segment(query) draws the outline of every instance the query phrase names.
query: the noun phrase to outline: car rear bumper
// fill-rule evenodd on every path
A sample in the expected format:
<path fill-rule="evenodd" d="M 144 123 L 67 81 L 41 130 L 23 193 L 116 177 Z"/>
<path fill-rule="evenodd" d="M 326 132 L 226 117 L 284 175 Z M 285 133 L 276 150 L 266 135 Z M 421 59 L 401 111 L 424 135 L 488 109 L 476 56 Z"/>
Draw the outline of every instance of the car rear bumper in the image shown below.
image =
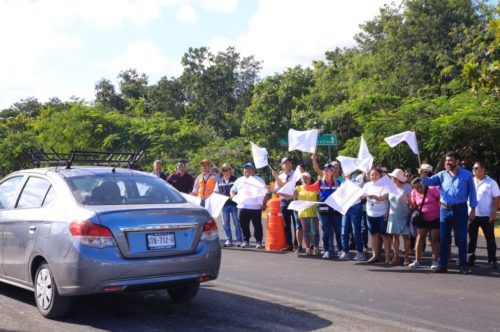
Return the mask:
<path fill-rule="evenodd" d="M 221 250 L 219 242 L 215 241 L 202 241 L 193 253 L 175 256 L 152 258 L 142 258 L 128 259 L 123 257 L 117 247 L 101 249 L 79 246 L 74 246 L 63 261 L 50 263 L 60 294 L 66 296 L 91 294 L 112 291 L 127 291 L 162 288 L 168 285 L 213 280 L 218 277 L 221 258 Z"/>

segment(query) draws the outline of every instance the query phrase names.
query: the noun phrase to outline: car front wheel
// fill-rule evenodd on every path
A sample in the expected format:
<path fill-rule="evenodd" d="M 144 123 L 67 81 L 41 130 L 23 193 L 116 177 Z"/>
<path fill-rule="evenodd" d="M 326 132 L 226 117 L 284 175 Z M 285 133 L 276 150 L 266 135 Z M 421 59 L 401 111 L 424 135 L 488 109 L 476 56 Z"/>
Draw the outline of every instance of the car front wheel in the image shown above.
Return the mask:
<path fill-rule="evenodd" d="M 61 296 L 58 291 L 53 275 L 47 263 L 43 263 L 38 268 L 35 277 L 34 287 L 35 291 L 35 298 L 38 309 L 43 316 L 49 318 L 55 318 L 64 316 L 68 311 L 70 304 L 70 298 Z"/>
<path fill-rule="evenodd" d="M 192 284 L 182 285 L 176 286 L 172 286 L 167 288 L 167 291 L 173 301 L 179 303 L 186 302 L 194 298 L 197 293 L 199 289 L 199 283 L 194 283 Z"/>

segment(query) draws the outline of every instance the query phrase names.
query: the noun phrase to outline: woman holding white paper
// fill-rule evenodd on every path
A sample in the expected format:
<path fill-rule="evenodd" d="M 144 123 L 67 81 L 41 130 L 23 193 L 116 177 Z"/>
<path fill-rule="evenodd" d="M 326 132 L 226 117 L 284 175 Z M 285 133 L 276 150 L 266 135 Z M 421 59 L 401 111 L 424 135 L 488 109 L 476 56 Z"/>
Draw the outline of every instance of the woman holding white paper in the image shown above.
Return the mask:
<path fill-rule="evenodd" d="M 366 262 L 371 263 L 375 263 L 380 261 L 380 241 L 382 238 L 385 250 L 385 260 L 386 264 L 390 264 L 390 239 L 387 235 L 387 215 L 389 207 L 388 198 L 388 194 L 383 194 L 383 188 L 376 185 L 376 181 L 382 177 L 383 172 L 381 168 L 375 168 L 370 171 L 370 181 L 366 185 L 365 196 L 367 199 L 366 208 L 368 225 L 368 229 L 371 237 L 372 253 L 372 257 Z"/>
<path fill-rule="evenodd" d="M 318 208 L 318 217 L 321 222 L 322 236 L 322 240 L 324 248 L 324 252 L 322 258 L 329 259 L 331 253 L 334 249 L 330 244 L 331 229 L 332 230 L 337 243 L 337 247 L 339 252 L 343 251 L 341 235 L 342 219 L 342 214 L 325 204 L 320 204 Z M 308 185 L 305 186 L 306 190 L 319 192 L 319 201 L 323 202 L 334 192 L 340 187 L 340 182 L 336 181 L 339 175 L 339 166 L 336 167 L 329 163 L 324 165 L 323 169 L 320 169 L 316 157 L 316 153 L 314 153 L 311 159 L 312 159 L 314 168 L 320 177 L 314 184 Z"/>

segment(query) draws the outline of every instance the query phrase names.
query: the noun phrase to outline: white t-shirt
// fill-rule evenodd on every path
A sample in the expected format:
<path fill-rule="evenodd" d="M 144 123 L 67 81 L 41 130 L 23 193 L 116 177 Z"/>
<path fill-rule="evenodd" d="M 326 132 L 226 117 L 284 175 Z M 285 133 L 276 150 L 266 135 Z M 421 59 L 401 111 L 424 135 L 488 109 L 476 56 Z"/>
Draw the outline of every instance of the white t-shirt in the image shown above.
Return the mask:
<path fill-rule="evenodd" d="M 262 209 L 263 199 L 259 198 L 255 198 L 253 199 L 247 200 L 243 205 L 239 204 L 238 203 L 237 208 L 242 209 L 260 210 Z M 235 181 L 233 186 L 231 190 L 232 192 L 237 193 L 242 188 L 244 184 L 245 176 L 241 176 L 243 177 L 240 177 Z M 254 175 L 253 178 L 258 181 L 264 185 L 265 185 L 265 181 L 261 178 L 257 176 Z"/>
<path fill-rule="evenodd" d="M 475 215 L 479 217 L 487 217 L 491 216 L 492 211 L 493 207 L 493 203 L 495 198 L 500 196 L 500 190 L 498 185 L 496 181 L 492 179 L 487 175 L 483 180 L 479 182 L 475 177 L 474 182 L 476 190 L 478 204 L 477 205 Z"/>
<path fill-rule="evenodd" d="M 287 183 L 289 180 L 287 180 L 287 176 L 290 180 L 293 177 L 294 172 L 293 168 L 288 176 L 285 172 L 281 172 L 278 177 L 283 183 Z M 277 180 L 275 186 L 276 187 L 274 187 L 276 191 L 280 189 L 281 188 L 278 183 Z"/>
<path fill-rule="evenodd" d="M 380 201 L 373 199 L 367 197 L 366 208 L 367 215 L 371 217 L 379 217 L 385 215 L 389 208 L 389 202 L 388 200 L 382 201 Z M 373 182 L 367 182 L 364 187 L 367 191 L 373 184 Z"/>

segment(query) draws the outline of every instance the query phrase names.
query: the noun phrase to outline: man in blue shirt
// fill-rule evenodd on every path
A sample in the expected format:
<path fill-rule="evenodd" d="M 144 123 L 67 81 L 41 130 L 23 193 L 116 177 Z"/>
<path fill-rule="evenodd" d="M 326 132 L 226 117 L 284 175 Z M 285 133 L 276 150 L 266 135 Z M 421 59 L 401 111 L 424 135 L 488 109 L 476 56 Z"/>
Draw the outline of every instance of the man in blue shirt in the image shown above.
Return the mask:
<path fill-rule="evenodd" d="M 423 177 L 423 184 L 427 186 L 439 186 L 441 197 L 440 220 L 440 249 L 439 268 L 433 271 L 437 273 L 443 273 L 447 272 L 448 258 L 448 246 L 450 242 L 450 237 L 451 229 L 454 229 L 459 251 L 459 261 L 458 268 L 462 274 L 467 274 L 469 271 L 466 266 L 467 248 L 467 219 L 472 220 L 475 218 L 475 211 L 477 204 L 476 192 L 472 173 L 465 169 L 460 167 L 458 153 L 449 151 L 446 155 L 445 164 L 446 169 L 431 177 Z M 468 216 L 468 210 L 467 202 L 468 200 L 471 210 Z"/>

